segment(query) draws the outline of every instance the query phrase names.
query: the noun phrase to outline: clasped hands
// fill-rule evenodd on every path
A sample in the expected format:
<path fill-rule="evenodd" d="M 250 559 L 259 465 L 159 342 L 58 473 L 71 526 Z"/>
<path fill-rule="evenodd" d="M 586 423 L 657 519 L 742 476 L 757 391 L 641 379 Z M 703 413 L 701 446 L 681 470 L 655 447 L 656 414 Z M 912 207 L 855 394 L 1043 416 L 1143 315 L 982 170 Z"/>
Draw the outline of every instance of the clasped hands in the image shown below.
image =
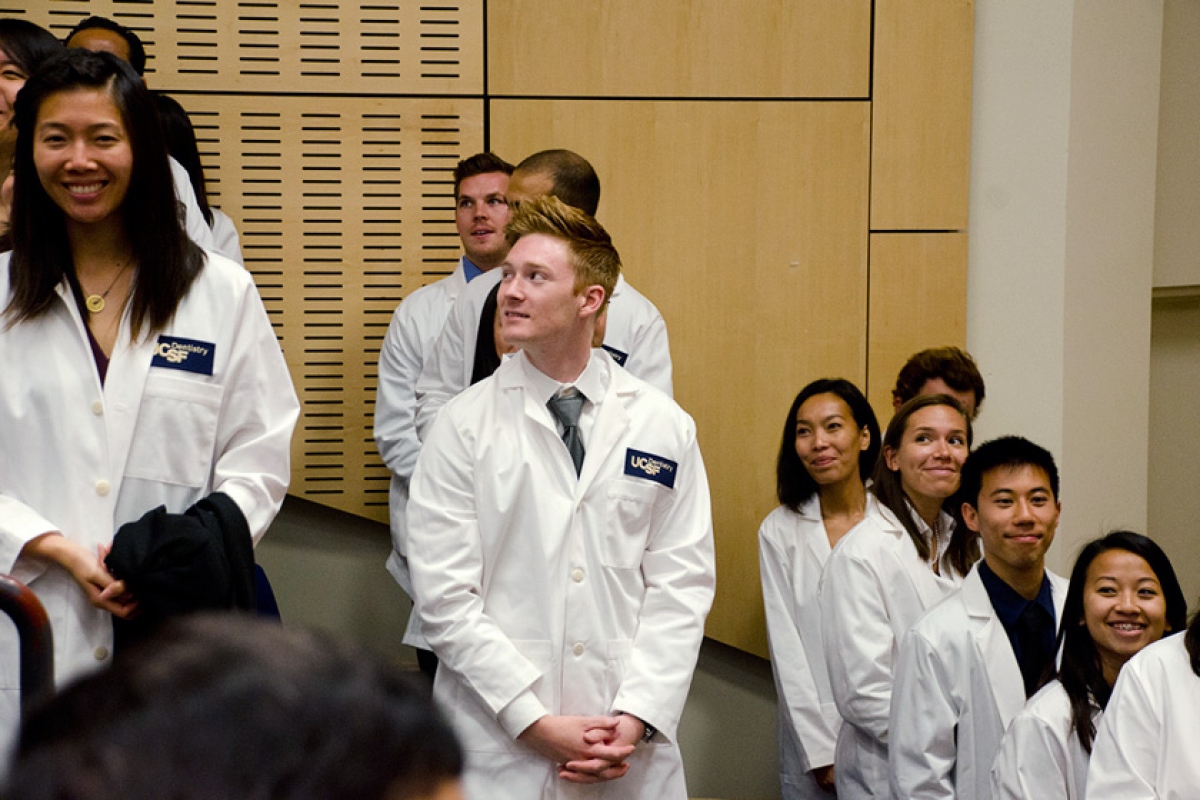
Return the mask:
<path fill-rule="evenodd" d="M 623 777 L 630 769 L 626 760 L 634 751 L 644 732 L 644 724 L 635 717 L 627 714 L 618 714 L 614 716 L 563 716 L 547 715 L 540 718 L 519 735 L 518 739 L 558 765 L 559 778 L 573 783 L 591 784 Z"/>

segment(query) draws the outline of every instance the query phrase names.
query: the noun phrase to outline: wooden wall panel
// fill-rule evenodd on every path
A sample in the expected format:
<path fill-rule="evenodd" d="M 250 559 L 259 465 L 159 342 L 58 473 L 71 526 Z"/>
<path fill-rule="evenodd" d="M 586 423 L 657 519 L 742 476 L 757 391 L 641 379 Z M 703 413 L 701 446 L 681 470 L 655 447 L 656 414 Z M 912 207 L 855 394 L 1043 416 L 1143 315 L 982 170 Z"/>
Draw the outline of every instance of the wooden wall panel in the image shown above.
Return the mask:
<path fill-rule="evenodd" d="M 107 16 L 135 30 L 148 49 L 147 81 L 153 88 L 174 91 L 302 92 L 306 94 L 479 94 L 482 90 L 483 0 L 444 0 L 426 5 L 405 0 L 159 0 L 150 3 L 127 0 L 38 0 L 30 10 L 28 0 L 0 0 L 0 13 L 28 13 L 27 18 L 48 28 L 61 38 L 79 21 L 89 15 Z"/>
<path fill-rule="evenodd" d="M 180 96 L 195 121 L 205 167 L 216 180 L 217 202 L 239 225 L 247 268 L 253 272 L 284 349 L 304 409 L 293 442 L 292 494 L 386 522 L 388 473 L 378 457 L 371 435 L 378 352 L 393 310 L 410 291 L 453 271 L 461 249 L 453 221 L 453 168 L 458 160 L 482 148 L 482 109 L 480 101 L 449 98 L 325 98 L 318 113 L 306 97 Z"/>
<path fill-rule="evenodd" d="M 948 346 L 966 347 L 967 235 L 958 233 L 896 234 L 873 233 L 870 237 L 870 281 L 867 394 L 883 427 L 892 416 L 891 392 L 900 369 L 912 354 L 929 347 Z"/>
<path fill-rule="evenodd" d="M 973 46 L 973 0 L 878 0 L 876 4 L 874 67 L 871 214 L 871 230 L 966 230 L 968 215 L 970 112 Z"/>
<path fill-rule="evenodd" d="M 867 103 L 773 103 L 499 100 L 492 103 L 492 140 L 497 153 L 513 160 L 550 146 L 574 149 L 596 165 L 603 189 L 599 217 L 613 235 L 631 283 L 655 302 L 669 325 L 677 401 L 695 417 L 713 495 L 718 557 L 718 598 L 708 623 L 708 634 L 740 648 L 766 655 L 755 537 L 760 520 L 774 507 L 774 470 L 784 416 L 796 392 L 811 379 L 839 374 L 862 385 L 865 377 L 867 164 L 869 157 L 869 115 Z"/>
<path fill-rule="evenodd" d="M 601 2 L 563 2 L 559 0 L 492 0 L 487 4 L 489 91 L 495 95 L 582 97 L 867 97 L 869 90 L 871 1 L 867 0 L 759 0 L 731 3 L 726 0 L 608 0 Z"/>

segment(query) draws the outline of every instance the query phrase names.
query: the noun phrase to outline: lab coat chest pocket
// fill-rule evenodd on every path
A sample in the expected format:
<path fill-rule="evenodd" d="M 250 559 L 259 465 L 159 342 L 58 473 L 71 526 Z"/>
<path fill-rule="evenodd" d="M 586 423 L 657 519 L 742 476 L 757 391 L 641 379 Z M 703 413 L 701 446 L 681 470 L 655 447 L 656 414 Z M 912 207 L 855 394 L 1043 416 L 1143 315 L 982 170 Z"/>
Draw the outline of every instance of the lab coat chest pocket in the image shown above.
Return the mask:
<path fill-rule="evenodd" d="M 653 482 L 631 479 L 619 479 L 610 482 L 606 488 L 606 516 L 601 544 L 601 555 L 603 564 L 608 567 L 623 569 L 636 569 L 640 567 L 643 554 L 646 548 L 655 505 L 661 491 L 668 491 Z"/>
<path fill-rule="evenodd" d="M 147 379 L 128 459 L 126 476 L 184 486 L 201 487 L 206 485 L 211 466 L 224 390 L 223 386 L 186 378 L 152 373 Z"/>

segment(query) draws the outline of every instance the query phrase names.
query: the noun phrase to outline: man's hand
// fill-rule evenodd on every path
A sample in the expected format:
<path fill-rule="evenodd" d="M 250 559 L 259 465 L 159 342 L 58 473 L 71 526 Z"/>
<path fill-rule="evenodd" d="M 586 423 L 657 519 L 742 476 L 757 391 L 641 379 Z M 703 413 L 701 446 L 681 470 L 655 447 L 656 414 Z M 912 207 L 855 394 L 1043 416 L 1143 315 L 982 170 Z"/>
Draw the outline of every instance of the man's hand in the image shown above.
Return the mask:
<path fill-rule="evenodd" d="M 575 783 L 596 783 L 623 777 L 630 767 L 624 761 L 635 750 L 636 738 L 631 743 L 626 738 L 641 725 L 622 716 L 605 717 L 562 716 L 547 715 L 540 718 L 519 735 L 518 739 L 558 765 L 560 778 Z"/>
<path fill-rule="evenodd" d="M 644 734 L 645 726 L 638 718 L 627 714 L 619 714 L 614 718 L 617 722 L 615 727 L 592 728 L 584 732 L 584 740 L 590 744 L 606 744 L 611 746 L 628 747 L 631 753 Z M 567 762 L 560 771 L 560 777 L 568 781 L 578 783 L 595 783 L 625 776 L 630 766 L 623 762 L 617 765 L 606 764 L 596 759 Z"/>
<path fill-rule="evenodd" d="M 815 767 L 811 772 L 815 781 L 822 790 L 827 793 L 836 795 L 833 764 L 821 767 Z"/>

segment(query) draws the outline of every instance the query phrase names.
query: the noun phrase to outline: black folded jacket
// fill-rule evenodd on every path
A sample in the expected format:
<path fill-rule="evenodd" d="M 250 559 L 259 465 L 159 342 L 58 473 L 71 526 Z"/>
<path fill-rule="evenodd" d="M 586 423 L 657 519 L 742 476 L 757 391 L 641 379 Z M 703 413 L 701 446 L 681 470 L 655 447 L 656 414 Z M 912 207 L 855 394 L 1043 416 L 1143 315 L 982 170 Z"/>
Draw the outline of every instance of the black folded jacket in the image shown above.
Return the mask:
<path fill-rule="evenodd" d="M 254 560 L 252 540 L 246 519 L 236 504 L 225 494 L 216 491 L 181 514 L 168 513 L 163 505 L 146 513 L 140 519 L 122 525 L 115 535 L 112 548 L 106 559 L 106 565 L 112 576 L 124 581 L 138 603 L 139 615 L 133 620 L 114 619 L 115 647 L 118 651 L 148 635 L 168 618 L 198 611 L 226 609 L 255 611 Z"/>

